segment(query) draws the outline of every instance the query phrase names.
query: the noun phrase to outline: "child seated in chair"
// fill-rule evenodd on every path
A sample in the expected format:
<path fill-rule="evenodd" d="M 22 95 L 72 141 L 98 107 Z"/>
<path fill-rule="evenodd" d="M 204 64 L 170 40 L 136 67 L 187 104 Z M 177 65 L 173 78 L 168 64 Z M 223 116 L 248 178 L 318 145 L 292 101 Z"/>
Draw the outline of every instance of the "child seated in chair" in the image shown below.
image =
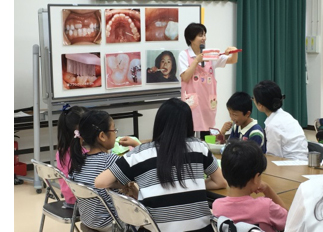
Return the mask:
<path fill-rule="evenodd" d="M 212 205 L 212 212 L 216 217 L 223 216 L 227 217 L 233 220 L 234 223 L 240 222 L 244 222 L 256 225 L 266 232 L 273 232 L 276 230 L 284 230 L 287 216 L 287 211 L 282 200 L 280 198 L 269 185 L 261 180 L 261 175 L 265 170 L 267 165 L 267 161 L 259 146 L 253 141 L 249 140 L 245 141 L 231 140 L 223 151 L 221 163 L 223 175 L 230 187 L 229 193 L 227 197 L 216 199 Z M 266 196 L 254 198 L 250 196 L 253 193 L 262 193 Z"/>
<path fill-rule="evenodd" d="M 232 130 L 228 140 L 234 138 L 242 140 L 254 140 L 261 148 L 263 153 L 266 153 L 266 143 L 263 130 L 261 126 L 257 124 L 257 120 L 250 117 L 252 110 L 252 102 L 251 97 L 248 93 L 242 92 L 235 92 L 229 99 L 226 104 L 230 117 L 232 121 L 229 121 L 224 124 L 221 130 L 221 133 L 224 137 L 226 132 L 232 128 Z"/>

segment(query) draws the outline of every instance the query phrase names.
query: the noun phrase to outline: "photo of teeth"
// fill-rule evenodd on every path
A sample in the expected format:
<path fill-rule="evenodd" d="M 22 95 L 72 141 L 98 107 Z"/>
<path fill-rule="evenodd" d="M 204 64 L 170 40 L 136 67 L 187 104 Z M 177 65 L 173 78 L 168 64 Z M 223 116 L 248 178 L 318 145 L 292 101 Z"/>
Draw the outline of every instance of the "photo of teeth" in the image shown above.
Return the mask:
<path fill-rule="evenodd" d="M 106 78 L 107 88 L 117 88 L 131 86 L 139 86 L 142 84 L 141 69 L 141 65 L 140 52 L 133 52 L 129 53 L 120 53 L 106 54 L 105 62 L 106 66 Z"/>
<path fill-rule="evenodd" d="M 63 45 L 84 44 L 100 44 L 101 40 L 101 10 L 72 10 L 64 9 L 63 12 Z"/>
<path fill-rule="evenodd" d="M 178 8 L 145 8 L 145 23 L 146 41 L 167 41 L 169 40 L 174 41 L 178 40 Z"/>
<path fill-rule="evenodd" d="M 61 58 L 62 62 L 62 70 L 63 88 L 66 90 L 84 88 L 101 87 L 101 68 L 100 53 L 74 53 L 72 54 L 62 54 Z"/>
<path fill-rule="evenodd" d="M 105 12 L 105 18 L 106 24 L 105 28 L 106 36 L 106 43 L 117 43 L 136 42 L 140 42 L 141 37 L 140 32 L 140 9 L 107 9 Z"/>

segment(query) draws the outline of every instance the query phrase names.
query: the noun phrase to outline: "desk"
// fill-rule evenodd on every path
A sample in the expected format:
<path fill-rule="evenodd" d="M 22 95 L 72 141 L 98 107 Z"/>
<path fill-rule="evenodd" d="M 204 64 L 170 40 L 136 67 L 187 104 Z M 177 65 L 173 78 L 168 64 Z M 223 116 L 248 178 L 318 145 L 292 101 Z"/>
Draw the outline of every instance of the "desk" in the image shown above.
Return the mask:
<path fill-rule="evenodd" d="M 278 166 L 271 161 L 287 160 L 286 159 L 270 155 L 266 155 L 267 161 L 267 168 L 262 175 L 262 179 L 270 185 L 273 189 L 281 198 L 289 209 L 294 197 L 297 190 L 300 184 L 308 179 L 301 175 L 319 174 L 323 174 L 323 170 L 311 168 L 306 165 L 294 166 Z M 227 196 L 229 192 L 229 186 L 227 189 L 209 190 L 211 192 L 219 194 L 223 196 Z M 257 197 L 264 196 L 263 194 L 252 194 L 251 196 L 255 198 Z M 217 159 L 221 160 L 221 155 L 216 154 L 214 155 Z"/>
<path fill-rule="evenodd" d="M 323 174 L 323 170 L 317 169 L 315 169 L 306 165 L 292 166 L 278 166 L 271 161 L 287 160 L 283 158 L 270 155 L 266 155 L 267 161 L 267 168 L 264 173 L 265 174 L 278 177 L 285 179 L 301 182 L 303 182 L 307 180 L 309 180 L 301 175 Z"/>

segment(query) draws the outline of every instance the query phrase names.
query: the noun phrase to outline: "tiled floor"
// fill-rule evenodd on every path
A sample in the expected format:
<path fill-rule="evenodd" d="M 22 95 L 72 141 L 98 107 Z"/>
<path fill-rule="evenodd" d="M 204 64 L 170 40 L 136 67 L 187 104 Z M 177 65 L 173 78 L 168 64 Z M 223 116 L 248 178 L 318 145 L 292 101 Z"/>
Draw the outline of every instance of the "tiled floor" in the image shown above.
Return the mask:
<path fill-rule="evenodd" d="M 34 232 L 39 231 L 40 220 L 41 218 L 42 207 L 45 197 L 45 188 L 40 194 L 36 193 L 36 190 L 33 185 L 33 182 L 25 181 L 23 185 L 14 185 L 14 232 Z M 44 232 L 62 232 L 69 231 L 70 225 L 60 223 L 50 218 L 45 219 Z M 315 135 L 315 131 L 305 131 L 306 136 L 309 141 L 316 141 Z M 28 171 L 27 177 L 33 177 L 33 171 Z M 76 224 L 79 226 L 79 223 Z"/>

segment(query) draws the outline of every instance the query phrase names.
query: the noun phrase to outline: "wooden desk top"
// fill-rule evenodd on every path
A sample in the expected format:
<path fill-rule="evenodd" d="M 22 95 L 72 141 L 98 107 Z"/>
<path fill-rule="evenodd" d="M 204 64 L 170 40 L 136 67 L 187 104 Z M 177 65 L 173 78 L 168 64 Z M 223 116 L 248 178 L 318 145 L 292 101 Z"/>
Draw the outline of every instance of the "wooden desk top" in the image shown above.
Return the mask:
<path fill-rule="evenodd" d="M 290 166 L 278 166 L 271 161 L 287 160 L 286 159 L 274 156 L 268 155 L 266 155 L 267 159 L 267 168 L 264 173 L 265 174 L 278 177 L 285 179 L 290 180 L 301 182 L 303 182 L 307 180 L 309 180 L 301 175 L 322 174 L 323 174 L 323 170 L 317 169 L 315 169 L 306 165 Z"/>
<path fill-rule="evenodd" d="M 288 208 L 289 210 L 291 205 L 297 190 L 296 188 L 295 190 L 291 190 L 277 195 L 284 201 L 284 202 L 287 208 Z"/>

